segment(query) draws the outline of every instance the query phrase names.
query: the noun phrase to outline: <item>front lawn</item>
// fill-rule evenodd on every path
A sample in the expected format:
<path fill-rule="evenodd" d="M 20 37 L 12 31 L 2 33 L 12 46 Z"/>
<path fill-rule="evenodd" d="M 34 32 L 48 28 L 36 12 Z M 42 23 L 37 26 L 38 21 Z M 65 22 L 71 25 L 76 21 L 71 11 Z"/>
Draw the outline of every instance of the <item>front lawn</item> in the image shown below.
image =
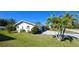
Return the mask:
<path fill-rule="evenodd" d="M 54 47 L 52 46 L 56 47 L 57 46 L 58 47 L 65 46 L 63 47 L 68 46 L 79 46 L 79 40 L 77 39 L 78 40 L 75 39 L 71 42 L 67 40 L 65 41 L 57 41 L 57 39 L 52 37 L 52 36 L 45 35 L 39 34 L 36 35 L 27 33 L 12 33 L 10 34 L 5 31 L 0 31 L 0 46 L 9 47 Z"/>

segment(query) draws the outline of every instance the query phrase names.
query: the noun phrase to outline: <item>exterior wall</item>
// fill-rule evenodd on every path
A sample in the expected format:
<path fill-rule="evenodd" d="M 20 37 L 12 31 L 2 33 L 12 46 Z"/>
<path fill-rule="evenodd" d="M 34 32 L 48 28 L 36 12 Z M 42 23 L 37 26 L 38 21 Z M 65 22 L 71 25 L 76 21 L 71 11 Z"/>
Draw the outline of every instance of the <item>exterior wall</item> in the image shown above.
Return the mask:
<path fill-rule="evenodd" d="M 23 22 L 23 23 L 20 24 L 16 26 L 16 29 L 19 33 L 22 29 L 25 30 L 27 33 L 27 31 L 31 31 L 31 30 L 34 26 Z M 29 27 L 29 28 L 28 29 L 28 27 Z"/>

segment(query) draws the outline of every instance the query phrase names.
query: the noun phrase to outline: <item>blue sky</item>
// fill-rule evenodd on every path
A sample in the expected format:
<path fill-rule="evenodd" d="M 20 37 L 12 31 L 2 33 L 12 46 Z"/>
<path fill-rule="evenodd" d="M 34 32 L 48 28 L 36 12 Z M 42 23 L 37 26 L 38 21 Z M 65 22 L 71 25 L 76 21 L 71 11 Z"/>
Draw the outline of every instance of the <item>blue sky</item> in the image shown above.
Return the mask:
<path fill-rule="evenodd" d="M 10 18 L 14 18 L 17 22 L 21 20 L 29 21 L 34 23 L 39 22 L 40 22 L 44 25 L 45 25 L 47 17 L 53 14 L 60 15 L 65 14 L 67 12 L 65 11 L 0 11 L 0 18 L 5 18 L 6 19 Z M 70 11 L 69 13 L 71 14 L 72 13 L 79 14 L 79 11 Z"/>

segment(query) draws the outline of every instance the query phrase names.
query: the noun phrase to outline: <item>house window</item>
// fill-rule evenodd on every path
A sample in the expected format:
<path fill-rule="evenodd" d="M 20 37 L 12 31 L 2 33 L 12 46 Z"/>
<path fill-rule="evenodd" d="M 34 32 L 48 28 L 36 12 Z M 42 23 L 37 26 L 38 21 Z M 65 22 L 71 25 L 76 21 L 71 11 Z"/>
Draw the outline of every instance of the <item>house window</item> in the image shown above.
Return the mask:
<path fill-rule="evenodd" d="M 23 27 L 22 25 L 22 29 L 25 29 Z"/>
<path fill-rule="evenodd" d="M 28 29 L 31 27 L 29 26 L 25 27 Z"/>

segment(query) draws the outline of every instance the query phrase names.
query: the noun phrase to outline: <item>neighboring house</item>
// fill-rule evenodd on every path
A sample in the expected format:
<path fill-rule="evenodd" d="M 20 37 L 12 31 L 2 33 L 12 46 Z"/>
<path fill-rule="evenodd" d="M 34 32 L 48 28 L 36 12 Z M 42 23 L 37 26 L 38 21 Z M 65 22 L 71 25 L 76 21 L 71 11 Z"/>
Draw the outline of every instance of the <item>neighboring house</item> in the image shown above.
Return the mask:
<path fill-rule="evenodd" d="M 31 30 L 35 25 L 35 24 L 30 22 L 21 20 L 22 21 L 20 21 L 15 24 L 16 28 L 17 31 L 20 32 L 22 31 L 20 30 L 25 30 L 26 32 L 31 31 Z"/>
<path fill-rule="evenodd" d="M 0 26 L 0 30 L 3 30 L 7 28 L 4 26 Z"/>

